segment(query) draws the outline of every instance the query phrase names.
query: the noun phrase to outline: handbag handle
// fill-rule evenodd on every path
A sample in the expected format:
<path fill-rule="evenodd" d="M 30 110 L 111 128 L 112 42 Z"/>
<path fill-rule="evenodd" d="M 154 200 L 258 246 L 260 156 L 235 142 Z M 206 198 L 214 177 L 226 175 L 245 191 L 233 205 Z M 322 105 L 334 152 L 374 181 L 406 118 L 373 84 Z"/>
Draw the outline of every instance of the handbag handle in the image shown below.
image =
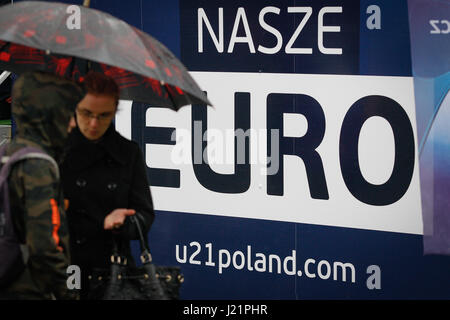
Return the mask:
<path fill-rule="evenodd" d="M 152 257 L 149 250 L 148 240 L 144 237 L 140 223 L 138 219 L 134 216 L 129 216 L 130 220 L 136 225 L 138 232 L 141 250 L 141 253 L 140 258 L 142 263 L 144 264 L 151 263 L 152 261 Z"/>
<path fill-rule="evenodd" d="M 139 240 L 140 244 L 141 252 L 140 259 L 143 264 L 152 263 L 152 257 L 150 253 L 147 239 L 144 237 L 142 229 L 138 219 L 134 216 L 130 216 L 130 221 L 135 224 L 138 231 Z M 113 236 L 113 244 L 111 258 L 111 262 L 116 264 L 120 264 L 127 265 L 127 256 L 121 256 L 120 253 L 121 251 L 119 247 L 118 240 Z"/>

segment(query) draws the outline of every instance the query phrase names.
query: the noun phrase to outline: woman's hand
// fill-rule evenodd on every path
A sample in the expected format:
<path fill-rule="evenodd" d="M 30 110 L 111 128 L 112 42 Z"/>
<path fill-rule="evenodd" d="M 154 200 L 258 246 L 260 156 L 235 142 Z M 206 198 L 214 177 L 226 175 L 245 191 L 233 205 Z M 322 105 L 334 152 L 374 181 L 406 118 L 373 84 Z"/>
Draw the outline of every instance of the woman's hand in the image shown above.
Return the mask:
<path fill-rule="evenodd" d="M 119 228 L 123 225 L 125 220 L 127 216 L 130 216 L 135 214 L 135 210 L 133 209 L 129 209 L 119 208 L 121 209 L 116 209 L 106 216 L 104 220 L 104 229 L 107 230 L 111 230 Z"/>

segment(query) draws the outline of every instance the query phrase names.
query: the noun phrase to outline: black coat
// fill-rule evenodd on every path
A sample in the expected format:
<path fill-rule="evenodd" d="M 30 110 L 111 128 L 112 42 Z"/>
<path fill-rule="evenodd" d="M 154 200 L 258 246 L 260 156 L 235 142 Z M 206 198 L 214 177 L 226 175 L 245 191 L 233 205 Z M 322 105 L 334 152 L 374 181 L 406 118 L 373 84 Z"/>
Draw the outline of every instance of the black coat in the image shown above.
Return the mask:
<path fill-rule="evenodd" d="M 130 252 L 129 240 L 138 238 L 137 230 L 128 217 L 123 226 L 116 231 L 104 230 L 104 219 L 113 210 L 119 208 L 136 209 L 136 215 L 147 234 L 154 219 L 153 206 L 142 153 L 137 143 L 123 138 L 111 125 L 100 142 L 93 143 L 85 138 L 77 127 L 72 131 L 69 141 L 69 148 L 62 166 L 61 171 L 65 198 L 69 199 L 69 208 L 67 212 L 70 238 L 72 263 L 80 266 L 83 280 L 82 285 L 93 268 L 104 268 L 109 266 L 113 235 L 127 243 L 126 251 Z"/>

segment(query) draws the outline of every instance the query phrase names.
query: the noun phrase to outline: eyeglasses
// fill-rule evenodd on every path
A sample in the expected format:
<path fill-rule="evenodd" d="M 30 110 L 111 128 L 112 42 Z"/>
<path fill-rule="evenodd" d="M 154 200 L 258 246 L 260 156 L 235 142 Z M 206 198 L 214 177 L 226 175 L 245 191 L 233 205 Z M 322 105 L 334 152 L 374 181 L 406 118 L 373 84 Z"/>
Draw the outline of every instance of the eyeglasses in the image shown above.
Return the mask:
<path fill-rule="evenodd" d="M 97 115 L 87 110 L 83 109 L 76 108 L 76 113 L 82 118 L 91 120 L 92 119 L 96 119 L 100 122 L 105 122 L 111 119 L 114 114 L 114 112 L 110 112 L 102 113 Z"/>

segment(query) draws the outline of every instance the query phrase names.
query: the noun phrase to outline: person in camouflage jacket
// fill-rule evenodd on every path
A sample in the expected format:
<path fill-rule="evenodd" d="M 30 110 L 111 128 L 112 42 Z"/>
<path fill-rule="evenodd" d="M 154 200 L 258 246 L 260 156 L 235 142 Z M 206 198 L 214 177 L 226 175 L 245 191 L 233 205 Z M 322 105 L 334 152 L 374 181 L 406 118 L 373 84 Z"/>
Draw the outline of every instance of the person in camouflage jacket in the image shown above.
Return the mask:
<path fill-rule="evenodd" d="M 70 262 L 68 229 L 65 212 L 63 195 L 56 169 L 47 159 L 28 159 L 18 163 L 12 168 L 9 179 L 11 211 L 15 229 L 22 243 L 26 245 L 29 257 L 24 270 L 6 289 L 0 290 L 0 297 L 11 299 L 72 299 L 77 297 L 76 293 L 67 288 L 67 268 Z M 53 75 L 41 72 L 28 72 L 19 77 L 14 84 L 12 92 L 13 101 L 12 113 L 17 126 L 16 133 L 7 150 L 8 155 L 24 147 L 38 147 L 51 156 L 59 163 L 62 161 L 67 136 L 74 122 L 73 115 L 77 104 L 84 96 L 83 90 L 73 82 Z"/>

